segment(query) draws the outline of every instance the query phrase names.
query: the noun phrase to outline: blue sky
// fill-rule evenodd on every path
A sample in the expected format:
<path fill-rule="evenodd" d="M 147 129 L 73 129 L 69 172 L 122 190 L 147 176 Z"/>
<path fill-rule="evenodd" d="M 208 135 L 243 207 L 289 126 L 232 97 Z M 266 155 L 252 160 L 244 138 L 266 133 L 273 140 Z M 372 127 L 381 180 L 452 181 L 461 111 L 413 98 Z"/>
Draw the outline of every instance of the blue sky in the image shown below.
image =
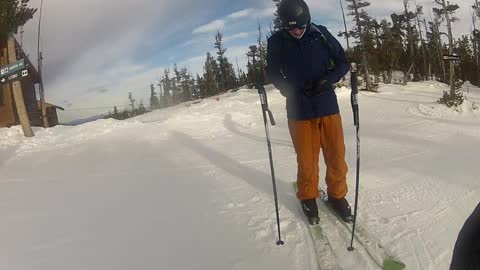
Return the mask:
<path fill-rule="evenodd" d="M 235 65 L 237 61 L 241 69 L 245 68 L 247 47 L 256 43 L 257 35 L 257 22 L 261 22 L 264 34 L 268 33 L 275 9 L 273 1 L 269 0 L 204 0 L 200 1 L 184 0 L 86 0 L 82 1 L 68 0 L 44 0 L 41 47 L 44 55 L 44 78 L 47 101 L 65 108 L 65 112 L 60 112 L 60 121 L 66 121 L 86 117 L 104 112 L 114 105 L 121 107 L 128 104 L 128 92 L 132 92 L 136 99 L 148 105 L 150 89 L 149 84 L 157 82 L 165 67 L 173 67 L 174 62 L 180 67 L 187 67 L 192 74 L 201 73 L 207 52 L 215 53 L 214 45 L 214 36 L 217 30 L 222 31 L 228 59 Z M 338 0 L 308 0 L 314 22 L 325 25 L 335 34 L 343 28 Z M 402 0 L 384 0 L 373 4 L 366 10 L 378 19 L 402 10 Z M 23 44 L 32 59 L 36 63 L 36 39 L 38 23 L 38 14 L 24 27 Z M 457 14 L 463 20 L 456 24 L 457 37 L 470 31 L 470 4 L 466 5 L 454 0 L 464 7 Z M 424 5 L 426 10 L 432 6 L 431 0 L 417 0 L 416 2 Z M 40 7 L 40 0 L 30 0 L 30 7 Z"/>

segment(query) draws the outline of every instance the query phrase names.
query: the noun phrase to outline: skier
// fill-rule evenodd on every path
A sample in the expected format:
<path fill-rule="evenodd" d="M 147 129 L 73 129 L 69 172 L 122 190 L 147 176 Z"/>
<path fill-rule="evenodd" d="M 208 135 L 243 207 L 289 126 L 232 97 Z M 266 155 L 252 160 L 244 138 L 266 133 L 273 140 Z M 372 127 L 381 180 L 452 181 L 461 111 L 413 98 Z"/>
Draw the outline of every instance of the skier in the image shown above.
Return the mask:
<path fill-rule="evenodd" d="M 476 208 L 466 221 L 461 230 L 459 234 L 454 248 L 452 260 L 450 270 L 476 270 L 480 269 L 480 202 Z"/>
<path fill-rule="evenodd" d="M 281 23 L 281 29 L 273 34 L 268 40 L 267 53 L 267 73 L 270 80 L 286 99 L 288 126 L 297 157 L 298 170 L 297 174 L 298 198 L 311 225 L 318 224 L 319 220 L 316 200 L 319 196 L 318 184 L 319 180 L 319 154 L 321 148 L 326 165 L 326 180 L 329 204 L 343 220 L 347 221 L 352 217 L 350 205 L 345 198 L 347 191 L 346 176 L 348 168 L 345 159 L 345 147 L 342 123 L 336 96 L 332 85 L 340 80 L 349 70 L 349 64 L 345 53 L 339 42 L 335 39 L 325 27 L 311 23 L 311 18 L 308 6 L 303 0 L 284 0 L 279 3 L 278 12 Z"/>

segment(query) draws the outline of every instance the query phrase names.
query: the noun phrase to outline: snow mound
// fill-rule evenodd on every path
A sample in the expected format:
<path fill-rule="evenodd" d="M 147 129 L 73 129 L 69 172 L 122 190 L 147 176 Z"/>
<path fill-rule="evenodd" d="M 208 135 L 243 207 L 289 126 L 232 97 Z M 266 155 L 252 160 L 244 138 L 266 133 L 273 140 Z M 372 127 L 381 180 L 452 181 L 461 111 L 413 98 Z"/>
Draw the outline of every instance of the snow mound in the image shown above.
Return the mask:
<path fill-rule="evenodd" d="M 232 135 L 229 129 L 248 129 L 256 126 L 257 123 L 261 123 L 261 108 L 259 96 L 256 89 L 239 89 L 238 91 L 230 92 L 217 96 L 178 105 L 170 108 L 157 110 L 150 113 L 133 118 L 131 118 L 142 123 L 148 123 L 161 126 L 167 129 L 194 134 L 196 139 L 205 138 L 214 138 Z M 267 92 L 277 95 L 281 95 L 271 86 L 267 86 Z M 273 99 L 268 101 L 272 104 L 285 101 Z"/>
<path fill-rule="evenodd" d="M 141 123 L 133 121 L 128 122 L 111 119 L 100 119 L 95 121 L 76 126 L 58 126 L 46 129 L 45 128 L 35 127 L 33 129 L 35 136 L 31 138 L 24 137 L 21 126 L 14 126 L 10 128 L 4 128 L 0 129 L 0 137 L 5 138 L 0 141 L 0 148 L 17 145 L 20 146 L 17 152 L 34 152 L 48 149 L 78 145 L 112 133 L 117 130 L 133 127 Z"/>
<path fill-rule="evenodd" d="M 435 118 L 452 119 L 452 120 L 467 117 L 465 116 L 472 117 L 477 117 L 480 115 L 480 111 L 477 104 L 475 102 L 471 102 L 467 100 L 463 100 L 465 101 L 459 107 L 449 108 L 442 104 L 433 103 L 431 104 L 419 104 L 418 109 L 420 113 L 426 116 L 430 116 Z"/>

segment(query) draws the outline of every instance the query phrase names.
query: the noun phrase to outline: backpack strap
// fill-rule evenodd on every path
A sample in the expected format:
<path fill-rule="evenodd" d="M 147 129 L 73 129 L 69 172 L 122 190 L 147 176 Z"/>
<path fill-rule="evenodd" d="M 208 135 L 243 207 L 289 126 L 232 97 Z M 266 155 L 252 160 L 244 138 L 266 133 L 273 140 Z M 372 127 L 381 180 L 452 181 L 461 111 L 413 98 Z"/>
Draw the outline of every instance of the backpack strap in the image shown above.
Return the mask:
<path fill-rule="evenodd" d="M 331 54 L 332 56 L 332 51 L 334 51 L 334 49 L 333 45 L 329 42 L 324 33 L 321 29 L 323 29 L 324 28 L 319 26 L 312 23 L 310 25 L 312 29 L 320 34 L 320 38 L 324 45 L 327 47 L 329 55 L 329 60 L 330 64 L 329 69 L 333 69 L 335 66 L 335 61 L 332 59 Z"/>

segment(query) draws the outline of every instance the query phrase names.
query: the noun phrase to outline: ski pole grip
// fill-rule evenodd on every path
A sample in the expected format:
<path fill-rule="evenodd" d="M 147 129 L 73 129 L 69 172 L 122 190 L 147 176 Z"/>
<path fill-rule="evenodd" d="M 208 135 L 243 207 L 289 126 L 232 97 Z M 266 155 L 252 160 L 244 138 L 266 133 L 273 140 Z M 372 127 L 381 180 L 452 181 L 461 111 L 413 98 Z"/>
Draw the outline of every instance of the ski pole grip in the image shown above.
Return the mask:
<path fill-rule="evenodd" d="M 263 111 L 268 113 L 269 119 L 272 126 L 275 126 L 276 124 L 273 115 L 268 106 L 268 102 L 266 93 L 265 89 L 263 85 L 259 83 L 257 86 L 260 97 L 262 108 Z"/>

